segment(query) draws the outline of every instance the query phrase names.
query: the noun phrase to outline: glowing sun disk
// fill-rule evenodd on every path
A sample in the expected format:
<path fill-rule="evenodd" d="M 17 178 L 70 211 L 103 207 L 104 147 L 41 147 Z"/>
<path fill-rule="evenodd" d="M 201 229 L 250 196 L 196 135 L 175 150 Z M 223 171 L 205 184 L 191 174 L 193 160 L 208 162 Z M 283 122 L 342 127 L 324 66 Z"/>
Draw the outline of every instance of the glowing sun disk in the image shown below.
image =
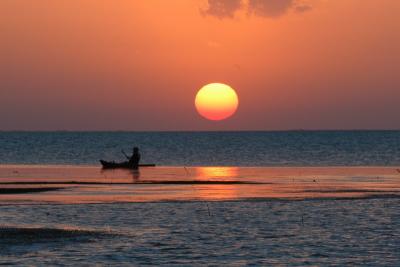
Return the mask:
<path fill-rule="evenodd" d="M 238 105 L 238 97 L 235 91 L 229 86 L 225 84 L 219 83 L 212 83 L 204 86 L 199 90 L 196 96 L 195 101 L 195 105 L 197 110 L 200 115 L 210 120 L 222 120 L 227 118 L 231 116 L 236 112 Z"/>

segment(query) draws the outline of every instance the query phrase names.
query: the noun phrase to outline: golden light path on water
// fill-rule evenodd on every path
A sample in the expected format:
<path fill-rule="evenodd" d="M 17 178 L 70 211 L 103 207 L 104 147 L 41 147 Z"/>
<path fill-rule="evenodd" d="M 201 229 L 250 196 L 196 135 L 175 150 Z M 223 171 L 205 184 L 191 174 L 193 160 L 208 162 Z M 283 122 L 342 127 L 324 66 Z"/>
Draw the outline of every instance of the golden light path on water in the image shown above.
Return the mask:
<path fill-rule="evenodd" d="M 344 198 L 386 196 L 400 196 L 400 175 L 396 167 L 306 167 L 302 168 L 288 167 L 265 168 L 241 167 L 165 167 L 143 168 L 138 172 L 133 173 L 126 170 L 103 171 L 98 167 L 56 166 L 2 165 L 0 169 L 0 204 L 31 203 L 58 203 L 62 204 L 87 203 L 138 202 L 171 201 L 188 201 L 205 200 L 210 201 L 252 199 L 298 199 L 321 198 Z"/>
<path fill-rule="evenodd" d="M 236 179 L 239 173 L 239 167 L 197 167 L 196 169 L 195 167 L 196 174 L 196 178 L 205 180 L 212 179 L 225 179 L 229 178 L 230 179 Z"/>
<path fill-rule="evenodd" d="M 238 196 L 238 190 L 240 190 L 237 185 L 232 185 L 226 184 L 222 185 L 216 184 L 211 184 L 205 185 L 196 188 L 195 197 L 201 199 L 206 199 L 213 198 L 214 200 L 229 199 L 236 199 Z M 239 171 L 239 167 L 199 167 L 195 169 L 196 173 L 196 179 L 206 181 L 213 180 L 222 181 L 226 180 L 233 181 L 238 180 Z"/>

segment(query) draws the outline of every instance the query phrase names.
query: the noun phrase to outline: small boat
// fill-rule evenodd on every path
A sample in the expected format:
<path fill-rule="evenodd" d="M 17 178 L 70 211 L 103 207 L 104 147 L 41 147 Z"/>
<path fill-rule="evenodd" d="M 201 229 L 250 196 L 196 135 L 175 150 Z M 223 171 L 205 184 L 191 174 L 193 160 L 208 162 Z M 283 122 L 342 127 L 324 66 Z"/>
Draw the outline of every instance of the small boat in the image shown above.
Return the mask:
<path fill-rule="evenodd" d="M 128 169 L 132 169 L 132 166 L 127 162 L 115 163 L 117 162 L 110 162 L 102 160 L 100 160 L 100 162 L 102 165 L 103 169 L 112 169 L 121 168 Z M 154 167 L 157 165 L 153 164 L 139 164 L 139 167 Z"/>

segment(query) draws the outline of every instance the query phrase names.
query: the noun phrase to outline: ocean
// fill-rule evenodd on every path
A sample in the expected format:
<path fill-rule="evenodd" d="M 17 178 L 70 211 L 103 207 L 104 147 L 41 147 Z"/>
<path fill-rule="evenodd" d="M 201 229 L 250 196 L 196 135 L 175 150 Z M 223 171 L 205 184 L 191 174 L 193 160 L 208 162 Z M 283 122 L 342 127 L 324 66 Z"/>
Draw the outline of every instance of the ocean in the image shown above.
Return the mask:
<path fill-rule="evenodd" d="M 90 266 L 325 266 L 400 266 L 400 226 L 400 131 L 289 131 L 285 132 L 0 132 L 0 265 L 15 266 L 63 266 L 67 265 Z M 129 153 L 134 145 L 140 147 L 143 163 L 154 163 L 158 166 L 137 170 L 101 170 L 98 159 L 123 161 L 122 149 Z"/>
<path fill-rule="evenodd" d="M 133 146 L 138 146 L 141 151 L 143 163 L 154 163 L 160 166 L 306 166 L 396 166 L 400 165 L 400 131 L 284 131 L 280 132 L 0 132 L 0 164 L 36 164 L 97 165 L 99 159 L 121 161 L 125 159 L 120 150 L 130 153 Z"/>
<path fill-rule="evenodd" d="M 320 200 L 308 201 L 261 201 L 215 202 L 208 203 L 194 202 L 138 203 L 118 204 L 54 205 L 0 206 L 0 224 L 7 227 L 0 230 L 0 264 L 20 266 L 68 265 L 89 266 L 281 266 L 399 266 L 400 227 L 399 199 L 378 199 Z"/>

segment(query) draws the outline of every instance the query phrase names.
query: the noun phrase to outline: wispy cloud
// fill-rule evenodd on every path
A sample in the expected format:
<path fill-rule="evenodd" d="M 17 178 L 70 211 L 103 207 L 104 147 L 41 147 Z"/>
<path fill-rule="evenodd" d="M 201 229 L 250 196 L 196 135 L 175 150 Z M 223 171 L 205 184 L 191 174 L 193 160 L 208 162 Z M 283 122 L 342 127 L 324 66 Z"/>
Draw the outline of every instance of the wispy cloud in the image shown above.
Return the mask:
<path fill-rule="evenodd" d="M 302 5 L 298 5 L 295 7 L 295 11 L 301 13 L 306 12 L 312 9 L 312 6 L 308 4 L 300 4 Z"/>
<path fill-rule="evenodd" d="M 248 9 L 251 14 L 254 14 L 258 16 L 267 17 L 278 17 L 286 13 L 293 5 L 294 0 L 249 0 L 248 5 Z"/>
<path fill-rule="evenodd" d="M 206 9 L 202 10 L 202 14 L 216 17 L 221 19 L 226 18 L 233 18 L 238 11 L 247 11 L 248 14 L 261 17 L 265 17 L 274 18 L 279 17 L 285 14 L 291 10 L 295 12 L 300 13 L 306 12 L 312 9 L 312 6 L 305 0 L 303 1 L 297 0 L 230 0 L 208 0 L 208 6 Z"/>
<path fill-rule="evenodd" d="M 204 14 L 214 16 L 220 18 L 233 18 L 235 14 L 235 12 L 239 10 L 242 6 L 242 0 L 208 0 L 208 8 L 200 11 Z"/>

